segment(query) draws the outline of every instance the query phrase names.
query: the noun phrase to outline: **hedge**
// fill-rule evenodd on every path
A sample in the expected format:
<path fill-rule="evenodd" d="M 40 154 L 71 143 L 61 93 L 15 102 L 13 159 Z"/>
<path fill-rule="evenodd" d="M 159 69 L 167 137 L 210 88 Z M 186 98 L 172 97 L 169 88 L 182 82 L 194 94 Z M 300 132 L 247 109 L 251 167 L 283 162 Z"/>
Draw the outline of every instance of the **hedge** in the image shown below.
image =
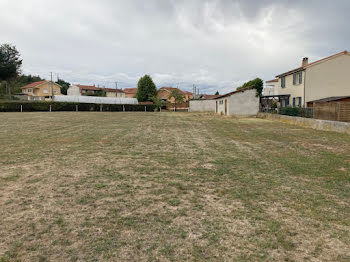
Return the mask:
<path fill-rule="evenodd" d="M 313 108 L 308 108 L 296 107 L 286 106 L 288 107 L 281 108 L 279 112 L 279 114 L 283 115 L 294 116 L 310 118 L 314 117 L 313 116 Z"/>
<path fill-rule="evenodd" d="M 78 111 L 102 111 L 107 112 L 124 111 L 145 111 L 145 106 L 147 112 L 152 112 L 156 109 L 156 105 L 144 105 L 128 104 L 124 105 L 118 104 L 101 104 L 83 103 L 63 102 L 59 102 L 29 101 L 0 101 L 0 112 L 21 112 L 21 105 L 23 112 L 41 112 L 50 111 L 50 105 L 51 107 L 51 111 L 76 111 L 78 105 Z"/>

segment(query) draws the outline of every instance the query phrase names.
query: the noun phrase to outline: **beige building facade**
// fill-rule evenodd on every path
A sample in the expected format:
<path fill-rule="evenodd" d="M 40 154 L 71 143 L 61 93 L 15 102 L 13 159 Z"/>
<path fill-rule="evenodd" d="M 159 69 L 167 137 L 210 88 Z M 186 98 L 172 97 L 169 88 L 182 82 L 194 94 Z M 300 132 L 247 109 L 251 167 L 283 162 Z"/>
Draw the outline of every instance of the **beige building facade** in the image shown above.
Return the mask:
<path fill-rule="evenodd" d="M 32 83 L 21 88 L 23 94 L 27 95 L 29 101 L 30 100 L 51 100 L 53 95 L 61 95 L 61 86 L 53 82 L 47 81 L 43 80 L 45 81 L 40 81 Z"/>
<path fill-rule="evenodd" d="M 307 102 L 315 100 L 329 97 L 350 95 L 350 55 L 348 51 L 344 51 L 342 52 L 311 63 L 308 62 L 308 58 L 303 59 L 301 67 L 292 70 L 277 76 L 278 82 L 275 95 L 289 95 L 289 99 L 281 106 L 301 106 L 306 107 Z"/>

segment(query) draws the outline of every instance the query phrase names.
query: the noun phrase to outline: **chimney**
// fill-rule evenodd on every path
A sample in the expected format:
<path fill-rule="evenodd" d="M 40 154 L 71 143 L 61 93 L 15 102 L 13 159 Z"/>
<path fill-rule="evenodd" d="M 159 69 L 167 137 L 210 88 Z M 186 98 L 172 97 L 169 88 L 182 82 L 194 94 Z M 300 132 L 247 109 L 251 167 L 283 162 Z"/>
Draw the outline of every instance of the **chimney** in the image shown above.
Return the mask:
<path fill-rule="evenodd" d="M 302 66 L 304 67 L 308 65 L 308 57 L 304 57 L 302 61 Z"/>

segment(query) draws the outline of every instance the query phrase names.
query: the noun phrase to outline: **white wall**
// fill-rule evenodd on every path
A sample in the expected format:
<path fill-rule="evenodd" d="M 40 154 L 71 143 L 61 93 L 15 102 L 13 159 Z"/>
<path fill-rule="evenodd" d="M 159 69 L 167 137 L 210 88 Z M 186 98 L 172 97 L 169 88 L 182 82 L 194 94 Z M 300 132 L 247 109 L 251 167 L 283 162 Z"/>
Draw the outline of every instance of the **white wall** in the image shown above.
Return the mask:
<path fill-rule="evenodd" d="M 256 90 L 254 89 L 251 89 L 235 93 L 227 97 L 216 99 L 218 102 L 218 114 L 225 114 L 225 100 L 227 100 L 227 115 L 242 116 L 251 116 L 256 115 L 259 111 L 259 97 L 256 97 Z M 221 103 L 219 102 L 222 101 Z"/>
<path fill-rule="evenodd" d="M 338 96 L 350 96 L 350 54 L 344 54 L 328 60 L 321 63 L 309 66 L 306 70 L 306 85 L 305 90 L 306 98 L 306 102 L 329 97 Z"/>
<path fill-rule="evenodd" d="M 190 112 L 215 112 L 216 110 L 216 101 L 214 100 L 190 100 L 189 103 L 189 108 Z"/>
<path fill-rule="evenodd" d="M 81 96 L 80 89 L 78 86 L 72 85 L 67 89 L 67 95 L 74 96 Z"/>

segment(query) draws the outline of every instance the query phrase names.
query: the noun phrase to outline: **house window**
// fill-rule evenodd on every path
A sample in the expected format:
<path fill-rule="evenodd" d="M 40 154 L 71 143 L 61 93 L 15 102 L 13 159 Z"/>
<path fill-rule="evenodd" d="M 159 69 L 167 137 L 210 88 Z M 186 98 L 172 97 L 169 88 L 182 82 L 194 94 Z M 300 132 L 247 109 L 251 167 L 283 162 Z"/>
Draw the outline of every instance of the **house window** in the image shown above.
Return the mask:
<path fill-rule="evenodd" d="M 302 84 L 302 71 L 298 73 L 298 76 L 299 84 Z"/>
<path fill-rule="evenodd" d="M 44 93 L 48 93 L 48 89 L 44 89 L 43 91 Z"/>
<path fill-rule="evenodd" d="M 297 75 L 295 72 L 293 75 L 293 85 L 297 85 L 296 84 L 297 80 L 296 82 Z"/>
<path fill-rule="evenodd" d="M 284 88 L 285 88 L 285 77 L 282 77 L 281 80 L 281 87 Z"/>
<path fill-rule="evenodd" d="M 33 91 L 32 90 L 32 89 L 28 89 L 28 93 Z"/>
<path fill-rule="evenodd" d="M 302 98 L 300 97 L 298 97 L 298 106 L 302 106 Z"/>
<path fill-rule="evenodd" d="M 293 97 L 293 107 L 297 106 L 296 105 L 296 99 L 297 98 Z"/>
<path fill-rule="evenodd" d="M 57 90 L 54 90 L 55 95 L 57 92 Z"/>
<path fill-rule="evenodd" d="M 219 103 L 221 106 L 223 104 L 223 100 L 220 100 Z"/>

